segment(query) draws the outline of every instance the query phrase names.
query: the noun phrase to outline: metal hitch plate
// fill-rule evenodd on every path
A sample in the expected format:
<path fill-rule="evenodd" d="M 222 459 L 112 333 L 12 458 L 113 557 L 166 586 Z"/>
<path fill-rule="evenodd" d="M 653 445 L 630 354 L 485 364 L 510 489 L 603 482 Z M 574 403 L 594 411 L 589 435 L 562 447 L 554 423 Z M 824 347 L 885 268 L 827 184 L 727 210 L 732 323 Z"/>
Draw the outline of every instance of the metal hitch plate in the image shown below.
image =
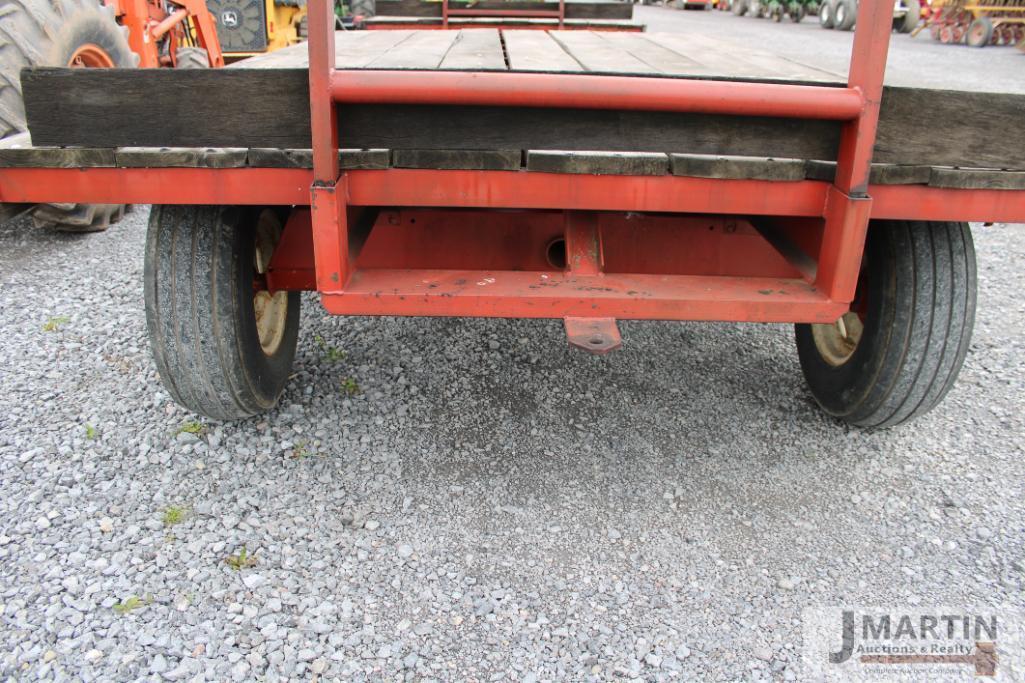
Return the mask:
<path fill-rule="evenodd" d="M 603 355 L 621 347 L 622 341 L 615 318 L 596 318 L 566 317 L 564 321 L 567 337 L 570 345 L 596 355 Z"/>

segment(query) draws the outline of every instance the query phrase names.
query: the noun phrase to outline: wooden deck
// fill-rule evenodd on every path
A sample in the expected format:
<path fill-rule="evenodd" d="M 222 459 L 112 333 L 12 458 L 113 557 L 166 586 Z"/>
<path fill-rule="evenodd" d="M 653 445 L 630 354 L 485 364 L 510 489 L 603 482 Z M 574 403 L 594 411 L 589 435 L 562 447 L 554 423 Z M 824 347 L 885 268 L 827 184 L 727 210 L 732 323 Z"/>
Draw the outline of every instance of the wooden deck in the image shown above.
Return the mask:
<path fill-rule="evenodd" d="M 340 69 L 387 69 L 505 71 L 583 73 L 777 82 L 808 82 L 820 84 L 843 84 L 844 78 L 840 75 L 778 56 L 768 52 L 691 34 L 584 31 L 527 31 L 488 29 L 461 29 L 445 31 L 419 31 L 413 30 L 336 32 L 336 67 Z M 239 62 L 231 68 L 308 68 L 307 45 L 301 44 Z"/>
<path fill-rule="evenodd" d="M 514 107 L 348 104 L 339 107 L 339 137 L 348 167 L 474 168 L 579 173 L 668 173 L 699 176 L 830 180 L 842 126 L 834 121 L 643 111 Z M 85 70 L 42 68 L 25 70 L 22 81 L 34 149 L 26 144 L 0 152 L 0 164 L 24 166 L 45 159 L 45 165 L 192 166 L 305 166 L 309 165 L 310 123 L 306 45 L 299 45 L 217 70 Z M 338 69 L 558 72 L 588 76 L 598 74 L 830 85 L 843 85 L 843 76 L 756 49 L 689 34 L 466 29 L 449 31 L 369 31 L 336 33 L 336 60 Z M 1025 96 L 906 88 L 885 88 L 875 154 L 874 182 L 975 187 L 988 184 L 1011 189 L 1025 187 L 1025 129 L 1021 125 Z M 932 121 L 943 121 L 942 141 L 938 141 Z M 58 153 L 53 147 L 81 148 Z"/>

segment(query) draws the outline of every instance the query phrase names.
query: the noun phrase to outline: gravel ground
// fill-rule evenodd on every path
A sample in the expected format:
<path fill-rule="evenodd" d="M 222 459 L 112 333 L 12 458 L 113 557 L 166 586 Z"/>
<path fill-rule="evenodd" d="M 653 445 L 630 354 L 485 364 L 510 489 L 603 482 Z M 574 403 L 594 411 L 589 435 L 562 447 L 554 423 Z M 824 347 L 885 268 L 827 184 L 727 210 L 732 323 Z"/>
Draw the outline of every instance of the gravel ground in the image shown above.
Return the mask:
<path fill-rule="evenodd" d="M 0 679 L 302 680 L 794 680 L 800 677 L 801 609 L 830 603 L 1025 605 L 1025 513 L 1021 366 L 1025 243 L 1021 226 L 974 226 L 980 266 L 979 314 L 974 342 L 959 383 L 938 410 L 906 427 L 870 434 L 848 429 L 819 412 L 804 387 L 788 325 L 623 323 L 624 350 L 601 359 L 570 351 L 558 321 L 331 318 L 308 296 L 294 377 L 278 409 L 265 417 L 228 425 L 197 422 L 161 390 L 148 352 L 142 303 L 142 248 L 147 211 L 141 207 L 108 233 L 79 237 L 34 230 L 24 220 L 0 225 L 0 326 L 4 340 L 0 377 Z"/>

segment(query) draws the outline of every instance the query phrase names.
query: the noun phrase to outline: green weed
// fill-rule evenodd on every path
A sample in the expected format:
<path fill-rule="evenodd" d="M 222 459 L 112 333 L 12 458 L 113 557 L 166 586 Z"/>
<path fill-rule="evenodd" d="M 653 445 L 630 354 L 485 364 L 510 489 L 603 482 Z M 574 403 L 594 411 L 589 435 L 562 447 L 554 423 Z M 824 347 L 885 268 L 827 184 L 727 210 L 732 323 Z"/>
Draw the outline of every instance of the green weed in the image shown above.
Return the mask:
<path fill-rule="evenodd" d="M 235 571 L 239 571 L 245 568 L 255 566 L 257 563 L 255 556 L 249 555 L 244 545 L 237 554 L 225 558 L 225 563 Z"/>
<path fill-rule="evenodd" d="M 70 322 L 70 318 L 66 316 L 58 316 L 52 317 L 42 326 L 43 331 L 48 332 L 54 332 L 58 330 L 60 326 L 69 322 Z"/>

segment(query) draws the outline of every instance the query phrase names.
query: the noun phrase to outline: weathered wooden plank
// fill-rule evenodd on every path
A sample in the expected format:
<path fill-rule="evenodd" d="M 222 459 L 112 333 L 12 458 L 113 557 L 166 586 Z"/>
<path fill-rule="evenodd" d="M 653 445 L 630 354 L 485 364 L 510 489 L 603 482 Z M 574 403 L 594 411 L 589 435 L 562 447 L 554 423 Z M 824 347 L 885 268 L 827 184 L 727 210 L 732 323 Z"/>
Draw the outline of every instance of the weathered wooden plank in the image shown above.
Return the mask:
<path fill-rule="evenodd" d="M 1012 172 L 988 169 L 932 168 L 928 184 L 933 187 L 964 189 L 986 189 L 1019 190 L 1025 189 L 1025 172 Z"/>
<path fill-rule="evenodd" d="M 597 32 L 564 30 L 549 32 L 550 36 L 558 43 L 578 62 L 588 71 L 607 73 L 643 73 L 652 71 L 650 67 L 615 43 L 604 40 Z"/>
<path fill-rule="evenodd" d="M 632 4 L 627 2 L 600 2 L 567 0 L 566 5 L 566 17 L 577 19 L 631 19 L 633 14 Z M 421 17 L 440 17 L 442 13 L 441 2 L 418 0 L 377 0 L 375 11 L 378 16 Z M 452 9 L 501 9 L 558 10 L 558 2 L 539 2 L 535 0 L 480 0 L 476 2 L 454 0 L 449 4 Z"/>
<path fill-rule="evenodd" d="M 300 69 L 149 70 L 82 70 L 41 68 L 25 70 L 22 79 L 29 125 L 38 146 L 125 147 L 248 147 L 309 148 L 310 144 L 307 71 Z M 348 105 L 340 107 L 339 123 L 342 145 L 360 148 L 411 149 L 553 149 L 656 152 L 835 160 L 840 125 L 834 122 L 628 111 L 402 105 Z M 1017 125 L 1025 105 L 1024 95 L 890 88 L 885 89 L 874 161 L 884 164 L 1025 170 L 1025 129 Z M 921 123 L 922 110 L 944 121 L 943 145 Z M 152 111 L 162 111 L 160 125 L 153 125 Z M 203 97 L 187 96 L 201 91 Z"/>
<path fill-rule="evenodd" d="M 246 166 L 248 149 L 244 148 L 213 148 L 123 147 L 114 150 L 115 163 L 118 167 L 133 168 L 184 167 L 193 168 L 234 168 Z"/>
<path fill-rule="evenodd" d="M 363 147 L 398 149 L 535 149 L 539 150 L 672 152 L 769 157 L 835 158 L 840 128 L 835 123 L 762 118 L 748 118 L 654 112 L 569 109 L 474 107 L 361 105 L 342 108 L 339 118 L 340 138 Z"/>
<path fill-rule="evenodd" d="M 671 154 L 669 158 L 673 175 L 706 178 L 729 179 L 752 179 L 778 181 L 798 181 L 805 179 L 805 161 L 800 159 L 782 158 L 758 158 L 738 156 L 723 156 L 684 154 Z"/>
<path fill-rule="evenodd" d="M 870 170 L 870 184 L 900 185 L 905 184 L 928 184 L 932 169 L 928 166 L 922 166 L 891 164 L 873 164 Z M 806 175 L 807 179 L 834 182 L 836 170 L 836 162 L 809 160 L 806 164 Z"/>
<path fill-rule="evenodd" d="M 310 147 L 308 71 L 301 69 L 137 70 L 73 69 L 28 69 L 21 74 L 26 110 L 34 144 L 39 146 L 130 147 L 264 147 L 299 148 Z M 161 112 L 159 124 L 153 120 L 153 112 Z"/>
<path fill-rule="evenodd" d="M 410 36 L 410 30 L 398 30 L 389 32 L 367 31 L 335 31 L 336 68 L 362 68 Z M 308 67 L 308 47 L 306 43 L 301 43 L 268 53 L 252 57 L 232 64 L 229 68 L 239 69 L 304 68 Z"/>
<path fill-rule="evenodd" d="M 873 160 L 877 162 L 984 168 L 1025 169 L 1025 129 L 1022 125 L 1025 96 L 1019 95 L 907 88 L 886 88 L 883 93 L 877 137 Z M 942 122 L 942 132 L 939 139 L 935 128 L 923 123 L 923 114 L 927 114 L 929 121 Z"/>
<path fill-rule="evenodd" d="M 50 147 L 33 147 L 31 138 L 27 132 L 0 140 L 0 167 L 9 168 L 39 167 L 44 168 L 114 167 L 115 163 L 114 151 L 110 149 L 94 149 L 84 148 L 66 149 Z"/>
<path fill-rule="evenodd" d="M 665 175 L 668 170 L 668 155 L 657 153 L 589 152 L 528 150 L 526 154 L 526 167 L 530 171 L 557 173 L 600 175 Z"/>
<path fill-rule="evenodd" d="M 250 148 L 248 152 L 247 165 L 251 167 L 270 168 L 313 168 L 312 149 L 306 149 Z M 363 169 L 376 170 L 390 168 L 390 151 L 386 149 L 341 149 L 339 153 L 339 167 L 345 170 Z"/>
<path fill-rule="evenodd" d="M 459 31 L 410 31 L 408 36 L 391 48 L 368 63 L 368 68 L 383 69 L 437 69 L 456 39 Z"/>
<path fill-rule="evenodd" d="M 392 166 L 398 168 L 462 169 L 473 170 L 517 170 L 521 169 L 522 155 L 520 149 L 510 150 L 411 150 L 396 150 L 392 152 Z"/>
<path fill-rule="evenodd" d="M 603 32 L 599 34 L 603 40 L 617 46 L 646 65 L 653 72 L 672 75 L 701 76 L 713 76 L 717 74 L 717 70 L 678 53 L 650 40 L 647 34 L 639 33 Z"/>
<path fill-rule="evenodd" d="M 454 42 L 440 63 L 440 69 L 470 70 L 476 71 L 489 70 L 507 70 L 501 39 L 497 29 L 463 29 L 458 32 Z"/>
<path fill-rule="evenodd" d="M 545 31 L 506 31 L 504 35 L 505 47 L 511 71 L 546 71 L 569 72 L 583 71 L 583 66 Z"/>
<path fill-rule="evenodd" d="M 759 51 L 692 33 L 682 34 L 660 33 L 648 33 L 647 37 L 650 41 L 675 52 L 704 66 L 717 77 L 735 79 L 754 79 L 788 81 L 806 81 L 820 83 L 841 83 L 845 80 L 839 75 Z"/>

